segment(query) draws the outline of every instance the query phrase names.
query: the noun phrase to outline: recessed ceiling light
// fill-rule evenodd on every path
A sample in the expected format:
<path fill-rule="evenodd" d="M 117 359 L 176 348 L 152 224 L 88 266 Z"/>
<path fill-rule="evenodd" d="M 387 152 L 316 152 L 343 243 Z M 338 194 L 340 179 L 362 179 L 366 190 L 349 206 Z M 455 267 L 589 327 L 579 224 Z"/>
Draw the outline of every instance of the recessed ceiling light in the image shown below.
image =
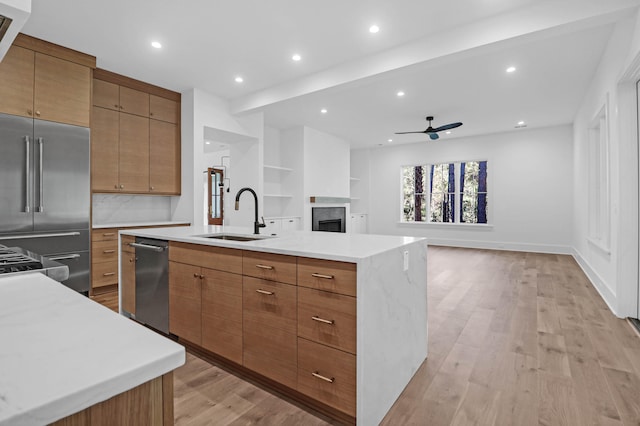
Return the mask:
<path fill-rule="evenodd" d="M 398 91 L 397 94 L 398 97 L 403 97 L 405 94 L 406 93 L 402 91 Z"/>
<path fill-rule="evenodd" d="M 451 134 L 451 131 L 447 131 L 444 133 L 448 134 Z"/>
<path fill-rule="evenodd" d="M 393 139 L 388 139 L 389 144 L 390 143 L 393 142 Z"/>
<path fill-rule="evenodd" d="M 242 77 L 241 76 L 237 76 L 236 78 L 235 76 L 235 82 L 240 83 L 242 83 L 244 81 Z"/>
<path fill-rule="evenodd" d="M 160 42 L 156 41 L 152 41 L 151 44 L 151 46 L 157 49 L 158 49 L 162 48 L 162 44 Z"/>
<path fill-rule="evenodd" d="M 299 54 L 295 54 L 292 56 L 292 60 L 295 61 L 299 61 L 301 60 L 301 56 Z"/>
<path fill-rule="evenodd" d="M 323 114 L 326 114 L 328 112 L 327 109 L 324 108 L 319 111 Z"/>
<path fill-rule="evenodd" d="M 370 33 L 374 33 L 374 34 L 379 32 L 380 28 L 376 25 L 375 24 L 370 26 L 369 31 Z"/>
<path fill-rule="evenodd" d="M 512 73 L 516 71 L 516 67 L 512 66 L 509 66 L 506 70 L 507 73 Z"/>
<path fill-rule="evenodd" d="M 212 143 L 209 141 L 205 141 L 205 144 L 209 145 Z"/>
<path fill-rule="evenodd" d="M 523 121 L 519 121 L 515 127 L 516 128 L 523 128 L 527 127 L 527 124 Z"/>
<path fill-rule="evenodd" d="M 516 124 L 519 125 L 523 125 L 526 123 L 524 121 L 520 121 Z"/>

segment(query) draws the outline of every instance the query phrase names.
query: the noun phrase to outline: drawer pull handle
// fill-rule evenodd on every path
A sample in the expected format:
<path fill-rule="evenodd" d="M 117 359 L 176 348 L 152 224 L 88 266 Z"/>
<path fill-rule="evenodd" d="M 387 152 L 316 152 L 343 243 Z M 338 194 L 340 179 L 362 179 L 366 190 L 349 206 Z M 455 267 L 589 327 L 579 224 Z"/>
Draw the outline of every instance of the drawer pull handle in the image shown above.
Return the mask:
<path fill-rule="evenodd" d="M 107 272 L 109 273 L 104 273 L 103 276 L 111 276 L 115 275 L 115 272 Z"/>
<path fill-rule="evenodd" d="M 194 278 L 199 278 L 200 275 L 197 273 L 195 273 L 193 274 Z"/>
<path fill-rule="evenodd" d="M 104 238 L 105 237 L 113 236 L 116 234 L 114 233 L 103 233 Z"/>
<path fill-rule="evenodd" d="M 333 320 L 327 320 L 317 316 L 311 316 L 312 320 L 326 324 L 332 325 L 336 322 Z"/>
<path fill-rule="evenodd" d="M 274 295 L 275 293 L 273 292 L 260 289 L 257 289 L 256 292 L 261 294 L 268 295 Z"/>
<path fill-rule="evenodd" d="M 333 383 L 335 380 L 335 378 L 329 378 L 324 376 L 320 374 L 316 371 L 311 373 L 313 376 L 317 378 L 325 381 L 329 383 Z"/>
<path fill-rule="evenodd" d="M 334 276 L 332 275 L 328 275 L 317 273 L 312 273 L 311 275 L 314 277 L 318 278 L 327 279 L 334 279 Z"/>
<path fill-rule="evenodd" d="M 255 265 L 257 268 L 269 270 L 273 270 L 274 268 L 273 266 L 267 265 L 257 264 Z"/>
<path fill-rule="evenodd" d="M 106 254 L 110 254 L 115 252 L 116 251 L 112 249 L 110 250 L 103 250 L 103 253 Z"/>

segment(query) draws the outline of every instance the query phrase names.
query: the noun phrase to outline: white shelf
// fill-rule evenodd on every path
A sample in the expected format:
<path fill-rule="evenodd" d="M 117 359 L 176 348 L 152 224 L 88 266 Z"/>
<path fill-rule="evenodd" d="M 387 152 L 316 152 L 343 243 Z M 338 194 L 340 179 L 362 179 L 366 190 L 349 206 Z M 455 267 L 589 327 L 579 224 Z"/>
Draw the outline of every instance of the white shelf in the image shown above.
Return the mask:
<path fill-rule="evenodd" d="M 353 201 L 354 200 L 360 200 L 360 197 L 351 197 L 350 199 Z"/>
<path fill-rule="evenodd" d="M 271 165 L 266 165 L 267 164 L 263 165 L 263 167 L 265 170 L 272 170 L 284 172 L 289 172 L 293 171 L 293 169 L 279 166 Z"/>
<path fill-rule="evenodd" d="M 294 196 L 290 194 L 265 194 L 262 196 L 266 197 L 275 198 L 291 198 Z"/>
<path fill-rule="evenodd" d="M 350 181 L 354 182 L 359 181 L 360 181 L 360 179 L 355 177 L 350 177 Z"/>

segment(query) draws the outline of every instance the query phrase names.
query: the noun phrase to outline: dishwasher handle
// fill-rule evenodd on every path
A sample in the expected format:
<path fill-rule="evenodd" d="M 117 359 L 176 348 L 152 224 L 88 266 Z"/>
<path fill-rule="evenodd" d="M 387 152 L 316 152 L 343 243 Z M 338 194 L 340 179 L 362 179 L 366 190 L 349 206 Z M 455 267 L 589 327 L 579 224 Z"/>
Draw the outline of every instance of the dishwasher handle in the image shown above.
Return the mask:
<path fill-rule="evenodd" d="M 150 250 L 158 252 L 160 252 L 164 251 L 167 247 L 157 246 L 146 244 L 134 242 L 128 244 L 132 247 Z"/>

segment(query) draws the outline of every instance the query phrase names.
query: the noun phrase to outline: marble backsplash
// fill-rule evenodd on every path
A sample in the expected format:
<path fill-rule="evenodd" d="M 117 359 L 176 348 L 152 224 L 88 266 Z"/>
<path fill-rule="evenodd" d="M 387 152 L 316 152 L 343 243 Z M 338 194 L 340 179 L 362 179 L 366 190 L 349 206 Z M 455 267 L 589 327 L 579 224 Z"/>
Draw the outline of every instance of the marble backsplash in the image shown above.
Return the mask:
<path fill-rule="evenodd" d="M 171 220 L 171 196 L 156 196 L 113 194 L 94 194 L 92 209 L 93 224 L 104 224 L 128 222 L 159 222 Z"/>

